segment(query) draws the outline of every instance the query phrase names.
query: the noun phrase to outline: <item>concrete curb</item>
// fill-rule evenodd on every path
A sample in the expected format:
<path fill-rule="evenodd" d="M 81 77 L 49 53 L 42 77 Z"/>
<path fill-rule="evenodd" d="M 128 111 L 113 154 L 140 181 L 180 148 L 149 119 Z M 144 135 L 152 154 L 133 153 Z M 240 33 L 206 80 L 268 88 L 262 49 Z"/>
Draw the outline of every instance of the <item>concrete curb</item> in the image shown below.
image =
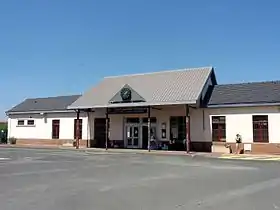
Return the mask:
<path fill-rule="evenodd" d="M 149 152 L 148 150 L 130 149 L 120 149 L 112 148 L 107 150 L 102 148 L 81 148 L 77 149 L 73 147 L 60 146 L 56 146 L 50 145 L 49 146 L 45 145 L 46 146 L 38 145 L 13 145 L 7 144 L 5 145 L 0 145 L 0 148 L 29 149 L 47 149 L 66 150 L 77 151 L 81 152 L 94 153 L 103 153 L 114 154 L 118 153 L 127 154 L 143 154 L 154 155 L 175 156 L 189 156 L 193 157 L 198 156 L 213 158 L 217 157 L 216 158 L 221 156 L 221 154 L 211 153 L 197 153 L 195 152 L 187 153 L 184 151 L 170 151 L 156 150 L 152 150 Z"/>
<path fill-rule="evenodd" d="M 196 157 L 215 158 L 223 160 L 228 160 L 224 157 L 276 157 L 274 158 L 280 157 L 280 155 L 270 154 L 235 154 L 213 153 L 205 153 L 195 152 L 187 153 L 184 151 L 171 151 L 155 150 L 151 150 L 150 152 L 146 150 L 132 149 L 123 149 L 111 148 L 107 150 L 106 150 L 102 148 L 81 148 L 77 149 L 73 147 L 59 146 L 47 145 L 41 146 L 43 145 L 16 145 L 4 144 L 0 144 L 0 150 L 1 148 L 28 149 L 45 149 L 66 150 L 77 151 L 81 152 L 92 153 L 96 153 L 96 154 L 100 153 L 117 154 L 115 153 L 130 154 L 142 154 L 168 156 L 187 156 Z"/>

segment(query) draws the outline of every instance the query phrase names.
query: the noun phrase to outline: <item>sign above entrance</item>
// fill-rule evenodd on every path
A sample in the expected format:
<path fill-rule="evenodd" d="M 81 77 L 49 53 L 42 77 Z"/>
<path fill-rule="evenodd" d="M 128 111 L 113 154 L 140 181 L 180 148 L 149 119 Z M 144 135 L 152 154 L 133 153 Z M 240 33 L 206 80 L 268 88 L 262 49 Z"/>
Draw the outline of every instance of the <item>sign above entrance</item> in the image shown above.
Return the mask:
<path fill-rule="evenodd" d="M 127 84 L 126 84 L 117 92 L 109 102 L 110 103 L 124 103 L 141 102 L 145 102 L 145 99 L 133 89 Z"/>
<path fill-rule="evenodd" d="M 138 114 L 147 113 L 147 108 L 145 107 L 119 107 L 117 108 L 108 108 L 108 114 Z"/>

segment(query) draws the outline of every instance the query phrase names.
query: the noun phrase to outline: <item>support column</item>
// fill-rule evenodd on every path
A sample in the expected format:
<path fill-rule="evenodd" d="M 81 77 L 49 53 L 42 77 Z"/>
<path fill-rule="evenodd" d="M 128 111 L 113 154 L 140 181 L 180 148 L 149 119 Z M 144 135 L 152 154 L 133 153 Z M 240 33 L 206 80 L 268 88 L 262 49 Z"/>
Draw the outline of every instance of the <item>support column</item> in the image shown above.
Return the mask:
<path fill-rule="evenodd" d="M 186 122 L 186 152 L 189 153 L 190 151 L 190 116 L 189 109 L 189 105 L 187 105 L 185 106 L 186 110 L 186 120 L 185 118 Z"/>
<path fill-rule="evenodd" d="M 108 149 L 108 142 L 109 138 L 108 140 L 109 126 L 109 121 L 108 112 L 108 108 L 106 108 L 106 125 L 105 140 L 105 147 L 107 151 Z"/>
<path fill-rule="evenodd" d="M 89 148 L 89 137 L 90 139 L 89 134 L 90 122 L 89 117 L 90 119 L 89 114 L 90 110 L 89 108 L 86 112 L 87 114 L 87 140 L 86 145 L 87 143 L 86 147 Z"/>
<path fill-rule="evenodd" d="M 79 109 L 75 112 L 77 113 L 76 122 L 76 149 L 79 149 L 79 145 L 80 141 L 79 143 L 79 138 L 80 134 L 79 136 L 80 132 L 80 122 L 79 124 L 80 120 L 79 122 L 80 118 L 80 110 Z"/>
<path fill-rule="evenodd" d="M 151 126 L 151 121 L 150 117 L 151 119 L 150 112 L 150 105 L 148 108 L 148 150 L 150 153 L 151 139 L 151 132 L 150 134 Z"/>

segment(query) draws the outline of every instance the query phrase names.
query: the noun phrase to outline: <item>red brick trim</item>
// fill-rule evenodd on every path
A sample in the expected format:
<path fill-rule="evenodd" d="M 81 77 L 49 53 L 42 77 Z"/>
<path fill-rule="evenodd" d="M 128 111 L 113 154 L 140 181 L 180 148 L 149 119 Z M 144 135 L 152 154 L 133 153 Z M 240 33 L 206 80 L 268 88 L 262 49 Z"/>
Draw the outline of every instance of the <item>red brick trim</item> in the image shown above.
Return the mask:
<path fill-rule="evenodd" d="M 241 143 L 240 146 L 243 150 L 244 148 L 244 144 L 251 144 L 251 152 L 247 152 L 245 153 L 258 154 L 280 154 L 280 143 Z M 213 145 L 224 145 L 226 144 L 231 146 L 233 153 L 235 152 L 236 143 L 217 142 L 216 142 L 213 142 Z"/>
<path fill-rule="evenodd" d="M 34 145 L 49 146 L 62 146 L 68 143 L 72 144 L 74 140 L 70 139 L 17 139 L 16 145 Z M 82 147 L 86 147 L 87 145 L 87 140 L 80 140 L 80 146 Z"/>

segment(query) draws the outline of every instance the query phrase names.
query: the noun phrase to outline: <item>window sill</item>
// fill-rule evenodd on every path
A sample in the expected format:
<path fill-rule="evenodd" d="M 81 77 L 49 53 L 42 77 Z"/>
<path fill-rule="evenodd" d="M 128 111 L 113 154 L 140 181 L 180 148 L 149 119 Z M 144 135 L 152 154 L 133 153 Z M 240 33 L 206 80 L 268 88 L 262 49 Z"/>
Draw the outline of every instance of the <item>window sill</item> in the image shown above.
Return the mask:
<path fill-rule="evenodd" d="M 212 145 L 221 145 L 225 146 L 227 144 L 232 142 L 230 142 L 216 141 L 212 141 Z"/>
<path fill-rule="evenodd" d="M 270 144 L 270 142 L 252 142 L 249 144 Z M 245 142 L 244 141 L 244 143 L 245 143 Z"/>
<path fill-rule="evenodd" d="M 15 127 L 36 127 L 36 125 L 18 125 Z"/>
<path fill-rule="evenodd" d="M 226 140 L 214 140 L 211 142 L 222 143 L 226 143 Z M 228 143 L 230 143 L 229 141 Z"/>

